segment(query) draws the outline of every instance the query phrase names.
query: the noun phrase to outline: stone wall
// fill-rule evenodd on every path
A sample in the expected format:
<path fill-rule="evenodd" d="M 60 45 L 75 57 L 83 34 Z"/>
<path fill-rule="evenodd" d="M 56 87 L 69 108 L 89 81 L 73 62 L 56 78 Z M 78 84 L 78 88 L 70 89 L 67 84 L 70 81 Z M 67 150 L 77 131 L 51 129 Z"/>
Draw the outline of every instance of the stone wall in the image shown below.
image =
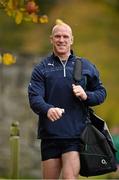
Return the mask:
<path fill-rule="evenodd" d="M 39 178 L 41 177 L 40 162 L 40 140 L 37 140 L 37 122 L 38 117 L 31 110 L 29 106 L 27 93 L 27 89 L 31 74 L 34 65 L 40 61 L 40 58 L 34 56 L 22 54 L 17 56 L 17 60 L 16 64 L 10 66 L 6 66 L 2 64 L 0 64 L 0 177 L 9 177 L 10 167 L 10 144 L 9 140 L 10 134 L 10 126 L 12 122 L 17 121 L 19 122 L 20 126 L 20 178 Z"/>

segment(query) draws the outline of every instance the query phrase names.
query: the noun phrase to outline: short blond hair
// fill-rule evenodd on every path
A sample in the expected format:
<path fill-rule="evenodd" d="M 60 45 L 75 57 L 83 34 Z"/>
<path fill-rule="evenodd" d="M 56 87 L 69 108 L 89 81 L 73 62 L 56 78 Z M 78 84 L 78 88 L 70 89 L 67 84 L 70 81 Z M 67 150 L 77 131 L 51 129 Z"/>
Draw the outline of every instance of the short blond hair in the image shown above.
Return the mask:
<path fill-rule="evenodd" d="M 72 36 L 72 30 L 70 26 L 62 21 L 63 20 L 57 19 L 56 21 L 56 25 L 53 26 L 52 31 L 52 36 L 54 33 L 55 29 L 56 29 L 61 26 L 68 28 L 70 33 L 71 33 Z"/>

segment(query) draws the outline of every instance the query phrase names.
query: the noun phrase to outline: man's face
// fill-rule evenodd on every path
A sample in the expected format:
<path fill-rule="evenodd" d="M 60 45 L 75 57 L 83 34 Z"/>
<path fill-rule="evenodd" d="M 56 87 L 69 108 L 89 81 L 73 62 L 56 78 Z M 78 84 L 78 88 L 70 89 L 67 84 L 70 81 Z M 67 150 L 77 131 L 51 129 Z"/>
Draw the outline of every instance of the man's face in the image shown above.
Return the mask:
<path fill-rule="evenodd" d="M 59 26 L 58 26 L 53 30 L 51 38 L 51 42 L 53 45 L 53 49 L 55 54 L 56 52 L 56 55 L 60 56 L 64 55 L 68 55 L 70 53 L 70 49 L 73 42 L 73 40 L 72 33 L 70 28 L 66 26 L 61 25 Z"/>

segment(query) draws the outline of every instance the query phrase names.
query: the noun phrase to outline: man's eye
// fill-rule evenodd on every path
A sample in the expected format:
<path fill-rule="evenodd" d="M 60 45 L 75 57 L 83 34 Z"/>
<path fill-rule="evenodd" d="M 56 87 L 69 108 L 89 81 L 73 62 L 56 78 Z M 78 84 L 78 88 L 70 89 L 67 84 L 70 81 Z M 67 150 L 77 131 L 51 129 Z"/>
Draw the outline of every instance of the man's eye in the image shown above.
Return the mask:
<path fill-rule="evenodd" d="M 67 39 L 69 37 L 66 35 L 62 37 L 66 38 L 64 39 Z"/>
<path fill-rule="evenodd" d="M 60 38 L 60 36 L 58 35 L 56 35 L 55 38 Z"/>

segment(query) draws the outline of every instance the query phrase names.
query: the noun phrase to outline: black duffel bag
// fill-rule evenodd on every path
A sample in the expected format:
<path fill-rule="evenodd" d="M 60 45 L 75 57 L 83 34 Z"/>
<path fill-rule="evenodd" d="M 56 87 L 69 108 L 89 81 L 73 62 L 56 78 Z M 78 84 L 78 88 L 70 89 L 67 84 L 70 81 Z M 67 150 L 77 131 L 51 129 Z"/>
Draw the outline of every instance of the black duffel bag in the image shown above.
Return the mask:
<path fill-rule="evenodd" d="M 92 110 L 90 110 L 89 113 L 86 127 L 85 128 L 80 137 L 84 147 L 83 151 L 80 154 L 80 162 L 81 164 L 80 175 L 85 177 L 92 176 L 100 175 L 111 172 L 116 171 L 117 168 L 116 163 L 116 158 L 115 153 L 116 151 L 113 142 L 112 138 L 106 124 L 101 118 L 94 114 Z"/>
<path fill-rule="evenodd" d="M 85 128 L 81 135 L 80 140 L 82 143 L 83 151 L 80 152 L 80 165 L 81 163 L 80 175 L 87 177 L 89 176 L 93 176 L 100 175 L 111 172 L 116 171 L 117 167 L 116 166 L 116 152 L 112 138 L 105 121 L 96 115 L 94 114 L 93 110 L 85 106 L 85 105 L 82 100 L 82 106 L 84 110 L 84 111 L 87 115 L 87 123 Z M 79 57 L 77 57 L 74 67 L 73 76 L 75 83 L 76 85 L 78 81 L 81 80 L 82 74 L 82 64 Z"/>

